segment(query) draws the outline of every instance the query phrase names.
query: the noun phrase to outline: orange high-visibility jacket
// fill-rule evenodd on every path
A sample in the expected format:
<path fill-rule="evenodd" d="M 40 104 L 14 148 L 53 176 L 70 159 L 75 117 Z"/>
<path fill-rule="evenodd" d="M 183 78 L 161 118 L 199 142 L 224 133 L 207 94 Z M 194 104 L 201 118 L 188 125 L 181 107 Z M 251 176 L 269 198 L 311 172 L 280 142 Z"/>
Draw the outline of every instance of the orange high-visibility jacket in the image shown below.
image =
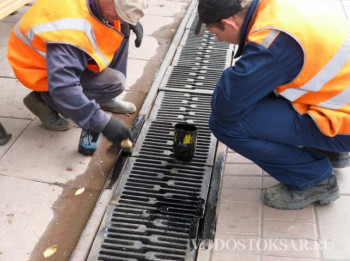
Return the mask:
<path fill-rule="evenodd" d="M 348 21 L 340 15 L 331 14 L 327 9 L 308 4 L 306 0 L 261 0 L 251 23 L 248 34 L 247 41 L 252 41 L 264 45 L 267 49 L 280 32 L 286 33 L 295 39 L 300 45 L 304 54 L 304 63 L 300 73 L 292 82 L 277 87 L 277 93 L 288 100 L 292 102 L 294 108 L 301 114 L 309 114 L 313 119 L 323 134 L 332 137 L 338 134 L 350 134 L 350 27 Z"/>
<path fill-rule="evenodd" d="M 46 43 L 62 43 L 74 46 L 82 50 L 92 57 L 96 64 L 88 66 L 91 71 L 98 72 L 103 71 L 111 62 L 115 53 L 120 46 L 124 36 L 120 32 L 120 22 L 115 23 L 116 28 L 110 27 L 106 25 L 97 19 L 91 14 L 86 0 L 59 0 L 55 1 L 43 0 L 37 0 L 33 6 L 27 11 L 11 32 L 8 45 L 8 59 L 18 80 L 24 85 L 29 88 L 36 91 L 48 91 L 46 60 Z"/>

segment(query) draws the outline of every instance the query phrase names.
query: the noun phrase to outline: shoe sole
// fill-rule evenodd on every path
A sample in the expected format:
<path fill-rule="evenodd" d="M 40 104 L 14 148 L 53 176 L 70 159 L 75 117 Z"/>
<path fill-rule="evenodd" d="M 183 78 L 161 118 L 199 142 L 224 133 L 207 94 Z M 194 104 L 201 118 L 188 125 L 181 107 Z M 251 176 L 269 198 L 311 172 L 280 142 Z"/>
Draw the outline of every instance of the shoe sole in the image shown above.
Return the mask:
<path fill-rule="evenodd" d="M 335 168 L 345 168 L 350 166 L 350 159 L 345 159 L 347 160 L 339 161 L 333 161 L 331 160 L 332 167 Z"/>
<path fill-rule="evenodd" d="M 315 196 L 310 198 L 310 199 L 295 203 L 286 203 L 273 201 L 269 200 L 264 197 L 264 204 L 271 207 L 284 210 L 292 210 L 301 209 L 313 203 L 317 203 L 317 202 L 322 205 L 327 204 L 340 198 L 340 194 L 339 189 L 338 187 L 331 192 L 324 193 L 323 195 L 315 195 Z"/>
<path fill-rule="evenodd" d="M 78 147 L 78 152 L 83 155 L 88 156 L 89 156 L 93 155 L 96 150 L 97 149 L 88 149 L 81 146 Z"/>
<path fill-rule="evenodd" d="M 135 113 L 136 111 L 137 110 L 130 111 L 132 110 L 115 110 L 102 106 L 99 107 L 102 109 L 102 110 L 110 112 L 119 114 L 126 113 Z"/>
<path fill-rule="evenodd" d="M 25 98 L 24 97 L 23 102 L 27 108 L 29 110 L 36 116 L 38 117 L 45 128 L 49 130 L 56 131 L 64 131 L 69 130 L 72 126 L 72 124 L 69 124 L 65 126 L 53 127 L 44 123 L 44 120 L 38 115 L 36 111 L 34 111 L 31 107 L 35 106 L 27 99 Z"/>

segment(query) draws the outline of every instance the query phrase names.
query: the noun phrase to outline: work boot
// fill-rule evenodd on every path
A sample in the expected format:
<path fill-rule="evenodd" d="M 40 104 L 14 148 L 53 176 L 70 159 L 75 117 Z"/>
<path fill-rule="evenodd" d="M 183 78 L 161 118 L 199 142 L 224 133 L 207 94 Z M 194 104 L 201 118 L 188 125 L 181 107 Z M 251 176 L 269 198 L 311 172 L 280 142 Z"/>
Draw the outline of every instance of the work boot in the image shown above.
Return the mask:
<path fill-rule="evenodd" d="M 78 149 L 79 153 L 80 153 L 87 156 L 91 156 L 95 152 L 97 148 L 100 135 L 100 133 L 93 132 L 86 130 L 82 129 L 82 131 L 80 137 Z"/>
<path fill-rule="evenodd" d="M 7 133 L 5 129 L 1 123 L 0 121 L 0 146 L 5 145 L 10 139 L 12 135 Z"/>
<path fill-rule="evenodd" d="M 348 152 L 332 152 L 318 149 L 309 147 L 305 147 L 305 149 L 313 151 L 324 154 L 328 157 L 331 163 L 333 168 L 342 168 L 349 167 L 350 165 L 350 153 Z"/>
<path fill-rule="evenodd" d="M 326 154 L 329 158 L 334 169 L 335 168 L 342 168 L 349 167 L 350 165 L 350 156 L 349 152 L 340 152 L 342 153 L 334 152 L 327 152 Z"/>
<path fill-rule="evenodd" d="M 119 100 L 114 98 L 106 102 L 101 102 L 99 103 L 102 110 L 103 110 L 115 113 L 132 113 L 136 112 L 136 106 L 132 103 Z"/>
<path fill-rule="evenodd" d="M 32 113 L 38 117 L 44 126 L 46 128 L 50 130 L 57 131 L 64 131 L 69 129 L 72 127 L 72 123 L 65 119 L 60 116 L 57 111 L 48 106 L 42 99 L 39 92 L 31 91 L 23 100 L 24 104 Z"/>
<path fill-rule="evenodd" d="M 280 183 L 264 190 L 264 204 L 273 207 L 273 208 L 290 210 L 302 208 L 314 202 L 318 202 L 321 204 L 325 204 L 335 200 L 339 198 L 340 194 L 337 179 L 335 175 L 331 175 L 331 176 L 319 184 L 309 188 L 302 190 L 298 190 L 292 189 Z"/>

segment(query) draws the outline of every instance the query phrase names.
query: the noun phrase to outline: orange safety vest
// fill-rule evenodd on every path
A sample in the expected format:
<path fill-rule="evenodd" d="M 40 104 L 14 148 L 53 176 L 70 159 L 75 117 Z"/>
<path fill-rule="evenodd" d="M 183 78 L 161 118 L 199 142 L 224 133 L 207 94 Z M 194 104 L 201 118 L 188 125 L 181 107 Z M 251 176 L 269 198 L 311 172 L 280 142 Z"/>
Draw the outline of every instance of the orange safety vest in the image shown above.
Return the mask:
<path fill-rule="evenodd" d="M 300 45 L 304 54 L 304 62 L 300 73 L 293 81 L 277 87 L 277 93 L 291 102 L 296 111 L 301 114 L 309 114 L 313 119 L 322 133 L 327 136 L 333 137 L 338 134 L 350 134 L 350 27 L 348 21 L 340 15 L 331 13 L 328 9 L 313 5 L 304 0 L 261 0 L 251 23 L 247 40 L 258 43 L 268 48 L 280 32 L 286 33 L 295 39 Z"/>
<path fill-rule="evenodd" d="M 8 45 L 8 59 L 18 80 L 24 85 L 29 88 L 36 91 L 48 91 L 48 86 L 46 60 L 46 43 L 62 43 L 74 46 L 82 50 L 94 60 L 96 64 L 89 64 L 88 68 L 95 72 L 100 72 L 107 68 L 111 62 L 115 53 L 120 46 L 123 39 L 123 35 L 120 31 L 120 21 L 115 22 L 115 28 L 106 25 L 97 19 L 91 14 L 86 0 L 59 0 L 55 1 L 41 0 L 37 0 L 33 6 L 27 11 L 11 32 Z"/>

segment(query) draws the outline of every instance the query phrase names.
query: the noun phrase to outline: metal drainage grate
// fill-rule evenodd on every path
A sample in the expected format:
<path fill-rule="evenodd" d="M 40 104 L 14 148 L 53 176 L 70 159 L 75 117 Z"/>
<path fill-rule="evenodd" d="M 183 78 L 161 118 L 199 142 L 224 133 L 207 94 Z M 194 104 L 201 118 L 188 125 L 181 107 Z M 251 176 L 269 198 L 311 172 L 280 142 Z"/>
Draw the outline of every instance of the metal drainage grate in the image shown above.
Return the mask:
<path fill-rule="evenodd" d="M 207 95 L 203 95 L 191 93 L 177 92 L 167 92 L 161 91 L 158 95 L 149 118 L 152 120 L 162 121 L 179 122 L 186 122 L 190 123 L 199 124 L 204 122 L 208 122 L 211 111 L 210 103 L 211 101 L 211 96 Z"/>
<path fill-rule="evenodd" d="M 163 160 L 170 164 L 179 163 L 173 156 L 173 145 L 174 129 L 175 123 L 169 122 L 159 122 L 155 121 L 151 122 L 149 120 L 145 125 L 140 135 L 142 138 L 138 140 L 133 153 L 133 156 L 158 160 Z M 213 165 L 215 151 L 211 150 L 216 144 L 216 140 L 208 126 L 206 121 L 201 124 L 196 124 L 198 131 L 198 137 L 195 155 L 194 156 L 190 163 L 180 163 L 186 165 L 187 164 L 194 166 Z"/>
<path fill-rule="evenodd" d="M 215 201 L 216 193 L 208 193 L 213 171 L 216 173 L 213 179 L 216 186 L 220 180 L 218 163 L 213 161 L 217 142 L 209 130 L 208 123 L 210 112 L 211 94 L 222 71 L 218 70 L 205 68 L 205 66 L 216 68 L 226 64 L 229 59 L 230 46 L 224 43 L 216 43 L 215 37 L 206 32 L 201 38 L 194 38 L 193 30 L 187 30 L 183 39 L 183 44 L 192 48 L 181 48 L 178 62 L 180 63 L 187 59 L 186 66 L 170 66 L 160 86 L 167 91 L 160 91 L 154 105 L 148 121 L 144 124 L 135 146 L 134 151 L 122 173 L 119 183 L 102 222 L 98 235 L 95 239 L 87 261 L 110 261 L 114 260 L 131 261 L 140 260 L 144 261 L 165 260 L 194 261 L 197 255 L 197 241 L 205 234 L 202 226 L 215 223 L 215 202 L 208 202 L 208 194 L 211 201 Z M 174 124 L 180 121 L 184 121 L 196 124 L 199 130 L 198 143 L 195 156 L 191 162 L 187 163 L 175 160 L 172 155 L 172 141 Z M 196 54 L 192 59 L 200 58 L 201 63 L 190 66 L 188 57 L 192 51 Z M 207 204 L 211 210 L 208 216 L 205 210 Z M 208 60 L 215 60 L 215 64 L 210 64 Z M 224 49 L 219 52 L 213 49 Z M 206 50 L 210 50 L 210 58 Z"/>
<path fill-rule="evenodd" d="M 116 192 L 107 213 L 109 218 L 103 219 L 104 227 L 100 232 L 104 239 L 100 235 L 92 248 L 99 247 L 98 256 L 90 255 L 88 260 L 143 260 L 147 261 L 162 260 L 195 260 L 196 250 L 192 240 L 196 240 L 199 227 L 199 220 L 204 216 L 204 209 L 212 168 L 205 166 L 189 166 L 157 160 L 138 158 L 130 158 Z"/>
<path fill-rule="evenodd" d="M 167 70 L 161 83 L 159 89 L 161 90 L 189 92 L 207 94 L 212 94 L 218 80 L 222 73 L 222 71 L 214 70 L 200 69 L 200 65 L 197 70 L 195 67 L 185 66 L 170 66 Z"/>
<path fill-rule="evenodd" d="M 180 46 L 185 46 L 200 47 L 211 48 L 211 47 L 219 49 L 231 49 L 230 45 L 224 42 L 217 42 L 216 37 L 216 36 L 212 34 L 207 31 L 204 32 L 202 36 L 199 37 L 195 36 L 194 31 L 192 30 L 187 30 L 184 34 L 182 41 L 180 42 Z"/>
<path fill-rule="evenodd" d="M 206 67 L 211 70 L 218 70 L 222 71 L 229 66 L 230 66 L 233 53 L 233 49 L 216 49 L 212 48 L 210 49 L 206 49 L 203 47 L 191 47 L 185 46 L 183 47 L 179 47 L 176 54 L 174 58 L 173 65 L 184 66 L 197 66 Z"/>

